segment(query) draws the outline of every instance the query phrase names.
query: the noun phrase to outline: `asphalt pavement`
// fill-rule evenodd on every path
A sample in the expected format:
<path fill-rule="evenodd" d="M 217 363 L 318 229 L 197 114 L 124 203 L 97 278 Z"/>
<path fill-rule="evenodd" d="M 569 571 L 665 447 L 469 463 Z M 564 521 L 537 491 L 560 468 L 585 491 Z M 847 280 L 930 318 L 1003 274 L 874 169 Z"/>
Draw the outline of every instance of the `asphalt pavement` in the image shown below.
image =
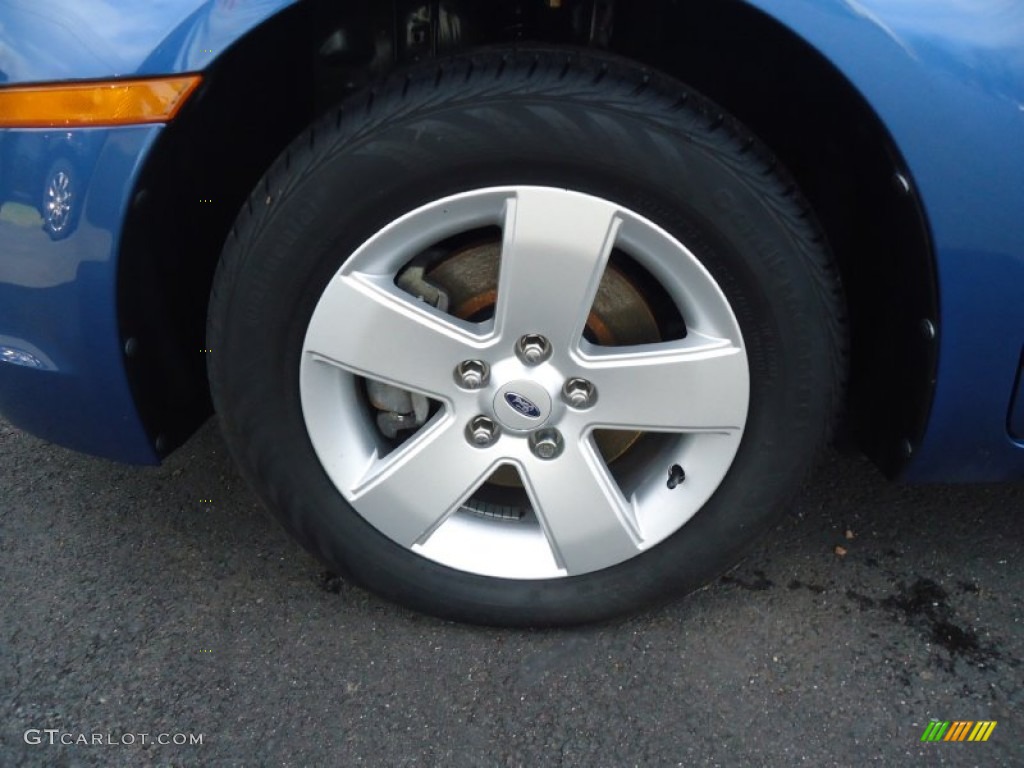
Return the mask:
<path fill-rule="evenodd" d="M 1024 765 L 1024 633 L 1020 547 L 1024 540 L 1024 485 L 906 487 L 888 483 L 862 458 L 829 454 L 780 526 L 734 572 L 682 601 L 614 624 L 563 631 L 509 631 L 454 625 L 404 611 L 333 577 L 281 533 L 234 470 L 213 422 L 159 468 L 123 467 L 49 445 L 0 423 L 0 766 L 11 766 L 640 766 Z M 987 742 L 920 741 L 932 720 L 997 722 Z"/>

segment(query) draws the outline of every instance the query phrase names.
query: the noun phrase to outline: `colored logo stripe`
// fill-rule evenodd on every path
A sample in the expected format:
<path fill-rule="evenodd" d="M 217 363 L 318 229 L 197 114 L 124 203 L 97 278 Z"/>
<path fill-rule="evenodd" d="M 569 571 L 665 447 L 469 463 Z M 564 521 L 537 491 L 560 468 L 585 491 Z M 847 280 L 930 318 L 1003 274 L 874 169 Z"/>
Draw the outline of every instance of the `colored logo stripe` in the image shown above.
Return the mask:
<path fill-rule="evenodd" d="M 970 741 L 987 741 L 991 735 L 997 723 L 995 721 L 983 722 L 978 722 L 968 739 Z"/>
<path fill-rule="evenodd" d="M 987 741 L 997 725 L 997 721 L 931 721 L 921 736 L 921 741 L 928 742 L 948 741 L 952 742 L 973 741 Z"/>
<path fill-rule="evenodd" d="M 969 721 L 954 721 L 944 740 L 945 741 L 963 741 L 967 734 L 970 727 L 973 726 L 973 722 Z"/>

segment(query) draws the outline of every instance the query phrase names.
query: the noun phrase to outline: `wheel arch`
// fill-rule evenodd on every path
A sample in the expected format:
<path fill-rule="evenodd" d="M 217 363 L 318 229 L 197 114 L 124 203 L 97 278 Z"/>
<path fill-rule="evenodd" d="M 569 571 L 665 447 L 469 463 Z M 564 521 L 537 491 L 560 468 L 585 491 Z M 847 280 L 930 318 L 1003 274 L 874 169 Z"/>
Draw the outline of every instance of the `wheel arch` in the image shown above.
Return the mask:
<path fill-rule="evenodd" d="M 745 123 L 781 159 L 816 214 L 838 262 L 847 295 L 851 342 L 850 381 L 842 437 L 851 439 L 890 475 L 898 475 L 924 435 L 931 409 L 938 363 L 939 290 L 930 226 L 911 171 L 890 132 L 861 92 L 828 58 L 795 31 L 756 6 L 775 7 L 773 0 L 725 3 L 708 0 L 673 3 L 643 0 L 616 9 L 616 51 L 676 76 L 707 95 Z M 865 34 L 875 34 L 878 20 L 865 18 L 856 23 Z M 654 12 L 662 13 L 659 24 L 648 23 Z"/>
<path fill-rule="evenodd" d="M 316 114 L 387 69 L 421 58 L 476 46 L 525 41 L 603 47 L 687 82 L 743 120 L 780 157 L 815 210 L 840 264 L 849 300 L 853 352 L 848 414 L 858 443 L 882 466 L 895 474 L 905 461 L 904 442 L 916 443 L 927 423 L 936 369 L 937 342 L 921 332 L 921 320 L 938 318 L 938 295 L 928 226 L 912 178 L 888 131 L 859 92 L 827 59 L 786 26 L 751 6 L 741 2 L 642 0 L 630 3 L 582 0 L 559 3 L 395 2 L 393 14 L 374 3 L 333 3 L 305 0 L 272 17 L 225 51 L 206 71 L 204 88 L 160 138 L 141 175 L 125 228 L 119 275 L 119 311 L 123 337 L 138 339 L 138 353 L 129 360 L 129 376 L 146 425 L 163 454 L 182 442 L 210 412 L 205 369 L 204 328 L 208 295 L 219 251 L 237 213 L 265 169 Z M 274 94 L 269 104 L 259 95 Z"/>
<path fill-rule="evenodd" d="M 239 211 L 264 171 L 316 114 L 315 67 L 318 26 L 330 16 L 327 2 L 303 2 L 289 5 L 224 48 L 203 71 L 203 83 L 175 120 L 163 128 L 139 175 L 123 228 L 118 267 L 118 320 L 122 337 L 134 350 L 125 363 L 140 416 L 159 455 L 164 456 L 187 439 L 211 412 L 206 370 L 207 355 L 216 353 L 205 348 L 205 321 L 210 288 L 223 243 Z"/>

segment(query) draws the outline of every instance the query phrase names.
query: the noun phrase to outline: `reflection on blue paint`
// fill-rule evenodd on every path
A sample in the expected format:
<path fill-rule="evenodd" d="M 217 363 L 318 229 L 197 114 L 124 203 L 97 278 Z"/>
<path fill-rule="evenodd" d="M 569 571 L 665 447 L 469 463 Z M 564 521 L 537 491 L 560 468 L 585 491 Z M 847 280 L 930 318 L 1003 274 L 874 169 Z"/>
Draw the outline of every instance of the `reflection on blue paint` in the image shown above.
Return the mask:
<path fill-rule="evenodd" d="M 131 4 L 116 0 L 3 0 L 0 7 L 0 84 L 139 75 L 166 74 L 203 69 L 239 36 L 297 0 L 146 0 L 145 4 Z"/>
<path fill-rule="evenodd" d="M 51 369 L 53 368 L 34 355 L 23 350 L 8 346 L 0 345 L 0 363 L 4 363 L 26 367 L 40 369 Z"/>

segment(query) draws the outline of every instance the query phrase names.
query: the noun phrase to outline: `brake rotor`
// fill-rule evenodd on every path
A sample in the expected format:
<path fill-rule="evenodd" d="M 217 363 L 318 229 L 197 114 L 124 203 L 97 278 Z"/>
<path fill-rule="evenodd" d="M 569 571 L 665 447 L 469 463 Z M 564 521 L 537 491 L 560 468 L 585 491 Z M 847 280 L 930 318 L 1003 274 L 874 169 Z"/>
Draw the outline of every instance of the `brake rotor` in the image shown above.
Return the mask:
<path fill-rule="evenodd" d="M 480 321 L 492 316 L 497 299 L 501 249 L 501 242 L 489 241 L 468 246 L 453 253 L 428 271 L 427 280 L 448 295 L 448 312 L 466 321 Z M 592 343 L 602 346 L 622 346 L 654 343 L 661 340 L 658 324 L 649 306 L 633 283 L 616 266 L 611 265 L 605 270 L 583 334 Z M 623 456 L 642 434 L 638 432 L 600 430 L 595 433 L 595 442 L 606 462 L 610 463 Z M 513 467 L 505 466 L 496 471 L 489 482 L 506 487 L 523 487 L 517 472 Z"/>

